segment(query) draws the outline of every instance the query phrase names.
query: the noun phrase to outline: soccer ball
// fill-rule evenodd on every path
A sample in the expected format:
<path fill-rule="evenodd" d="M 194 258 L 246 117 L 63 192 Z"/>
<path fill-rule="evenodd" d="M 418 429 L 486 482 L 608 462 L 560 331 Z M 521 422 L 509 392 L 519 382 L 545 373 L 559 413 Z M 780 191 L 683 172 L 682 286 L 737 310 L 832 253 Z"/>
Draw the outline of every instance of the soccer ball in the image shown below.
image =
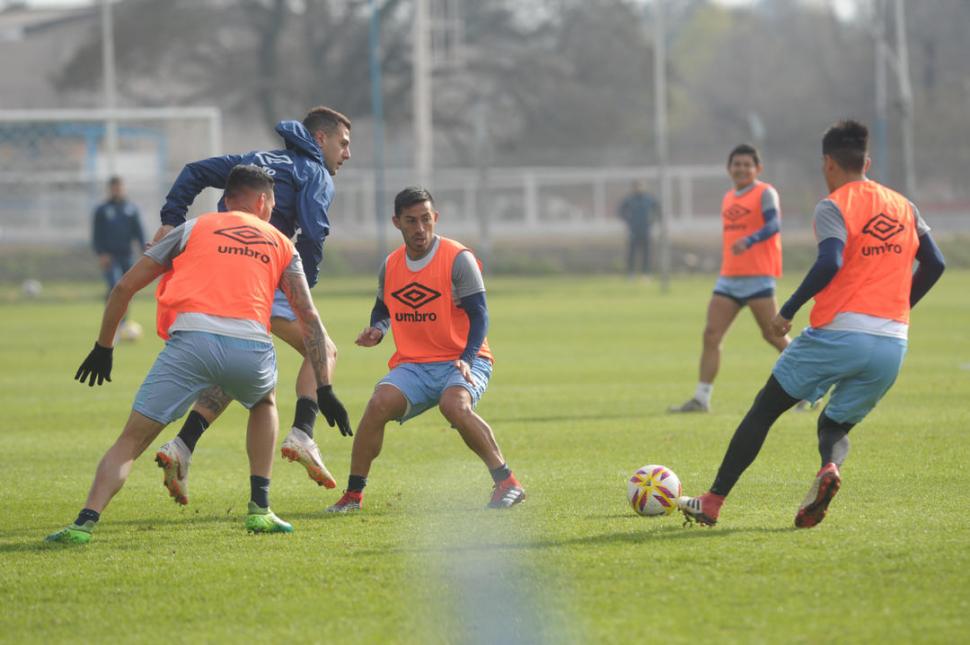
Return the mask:
<path fill-rule="evenodd" d="M 634 511 L 640 515 L 651 516 L 670 514 L 676 510 L 676 500 L 682 493 L 681 482 L 675 473 L 667 467 L 660 465 L 646 465 L 636 471 L 628 481 L 628 499 Z"/>
<path fill-rule="evenodd" d="M 121 325 L 119 332 L 119 336 L 121 340 L 131 342 L 140 339 L 143 334 L 143 329 L 139 323 L 132 321 L 127 321 Z"/>
<path fill-rule="evenodd" d="M 42 284 L 39 280 L 33 279 L 28 279 L 23 281 L 21 288 L 23 295 L 28 298 L 35 298 L 39 297 L 43 289 Z"/>

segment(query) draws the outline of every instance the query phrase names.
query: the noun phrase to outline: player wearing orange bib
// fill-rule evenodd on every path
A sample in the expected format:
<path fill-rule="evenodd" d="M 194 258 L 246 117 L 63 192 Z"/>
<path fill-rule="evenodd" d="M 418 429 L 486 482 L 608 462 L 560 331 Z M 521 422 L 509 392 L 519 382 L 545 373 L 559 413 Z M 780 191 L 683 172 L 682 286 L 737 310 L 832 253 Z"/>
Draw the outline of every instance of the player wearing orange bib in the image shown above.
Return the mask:
<path fill-rule="evenodd" d="M 202 391 L 216 385 L 250 410 L 247 438 L 251 492 L 246 528 L 254 532 L 291 532 L 292 528 L 269 509 L 269 486 L 278 421 L 275 399 L 276 357 L 269 331 L 275 290 L 282 288 L 299 321 L 308 358 L 313 366 L 320 408 L 349 432 L 348 415 L 328 384 L 332 365 L 326 334 L 312 301 L 300 259 L 289 239 L 268 222 L 274 205 L 273 178 L 266 170 L 251 165 L 234 167 L 226 182 L 225 199 L 230 212 L 206 214 L 179 226 L 162 238 L 120 279 L 108 298 L 97 343 L 74 376 L 91 386 L 111 380 L 113 336 L 132 296 L 165 273 L 165 287 L 159 290 L 159 332 L 168 340 L 137 393 L 125 429 L 100 462 L 85 505 L 72 525 L 47 537 L 47 541 L 69 544 L 87 544 L 104 508 L 125 483 L 134 462 L 169 422 L 181 417 Z"/>
<path fill-rule="evenodd" d="M 795 527 L 808 528 L 821 522 L 841 484 L 840 468 L 849 451 L 848 432 L 868 414 L 894 383 L 906 352 L 910 309 L 927 293 L 943 272 L 944 260 L 916 207 L 906 198 L 864 176 L 869 167 L 867 127 L 855 121 L 842 121 L 828 129 L 822 141 L 823 173 L 831 195 L 817 205 L 813 224 L 819 244 L 816 262 L 770 326 L 778 338 L 788 333 L 795 313 L 811 296 L 815 298 L 809 326 L 780 356 L 766 384 L 734 434 L 710 491 L 696 498 L 681 497 L 677 504 L 688 518 L 710 526 L 716 523 L 724 500 L 746 468 L 754 461 L 774 421 L 800 400 L 816 400 L 832 387 L 832 395 L 818 418 L 818 447 L 822 465 L 795 517 Z M 913 260 L 920 262 L 914 273 Z"/>
<path fill-rule="evenodd" d="M 393 333 L 396 350 L 389 362 L 390 372 L 378 383 L 358 426 L 353 445 L 348 487 L 342 498 L 327 510 L 331 512 L 359 511 L 371 464 L 381 451 L 386 423 L 395 419 L 402 423 L 436 406 L 488 468 L 495 484 L 489 508 L 508 508 L 526 499 L 524 490 L 508 467 L 489 425 L 473 410 L 486 388 L 492 372 L 493 357 L 487 341 L 488 314 L 481 271 L 472 253 L 459 243 L 434 234 L 439 215 L 428 191 L 420 188 L 406 188 L 395 197 L 393 223 L 401 232 L 405 243 L 387 257 L 379 278 L 379 287 L 369 326 L 360 333 L 355 343 L 366 348 L 379 345 L 389 328 Z"/>
<path fill-rule="evenodd" d="M 770 322 L 778 311 L 774 294 L 776 278 L 782 273 L 782 252 L 780 234 L 781 210 L 777 191 L 770 184 L 757 180 L 762 168 L 757 149 L 743 143 L 732 150 L 728 160 L 728 172 L 735 186 L 724 195 L 721 208 L 723 233 L 721 271 L 708 307 L 699 370 L 699 380 L 693 397 L 681 405 L 669 407 L 669 413 L 709 412 L 714 380 L 719 370 L 721 342 L 739 312 L 745 305 L 749 307 L 766 341 L 779 351 L 783 351 L 790 341 L 786 335 L 779 337 L 770 332 Z"/>

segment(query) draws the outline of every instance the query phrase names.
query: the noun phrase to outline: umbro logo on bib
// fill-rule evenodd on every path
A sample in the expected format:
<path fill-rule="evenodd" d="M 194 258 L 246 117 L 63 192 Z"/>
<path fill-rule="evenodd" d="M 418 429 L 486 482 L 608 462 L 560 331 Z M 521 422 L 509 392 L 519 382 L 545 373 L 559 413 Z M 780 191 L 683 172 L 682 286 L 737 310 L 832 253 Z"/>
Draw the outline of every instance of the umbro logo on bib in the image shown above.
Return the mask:
<path fill-rule="evenodd" d="M 868 221 L 862 229 L 863 233 L 879 240 L 884 244 L 874 246 L 864 245 L 861 250 L 862 255 L 868 257 L 891 253 L 899 255 L 903 253 L 903 248 L 899 243 L 888 242 L 892 238 L 902 232 L 905 228 L 898 220 L 883 213 L 879 213 Z"/>
<path fill-rule="evenodd" d="M 265 233 L 256 227 L 249 225 L 240 225 L 221 229 L 214 231 L 214 234 L 226 237 L 234 241 L 248 246 L 253 245 L 270 245 L 276 247 L 278 243 Z"/>
<path fill-rule="evenodd" d="M 417 282 L 412 282 L 397 290 L 390 295 L 403 304 L 416 310 L 426 305 L 441 296 L 440 292 L 425 286 Z"/>
<path fill-rule="evenodd" d="M 884 242 L 903 231 L 905 227 L 896 219 L 889 216 L 883 213 L 879 213 L 868 221 L 863 228 L 863 233 L 870 235 Z"/>
<path fill-rule="evenodd" d="M 734 222 L 750 213 L 750 210 L 738 204 L 735 204 L 723 212 L 724 217 L 729 221 Z"/>

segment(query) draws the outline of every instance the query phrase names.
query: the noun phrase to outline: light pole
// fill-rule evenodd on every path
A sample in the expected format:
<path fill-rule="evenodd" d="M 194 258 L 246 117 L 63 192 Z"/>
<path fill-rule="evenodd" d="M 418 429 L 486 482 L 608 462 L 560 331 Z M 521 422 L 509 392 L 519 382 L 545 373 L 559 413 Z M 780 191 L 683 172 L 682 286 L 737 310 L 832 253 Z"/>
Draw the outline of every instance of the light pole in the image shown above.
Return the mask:
<path fill-rule="evenodd" d="M 661 288 L 663 292 L 669 291 L 671 256 L 669 245 L 669 220 L 671 212 L 668 185 L 667 99 L 666 74 L 666 36 L 664 0 L 655 0 L 654 30 L 653 34 L 654 48 L 655 140 L 658 173 L 661 221 L 660 226 L 660 266 Z"/>
<path fill-rule="evenodd" d="M 414 0 L 413 42 L 412 47 L 413 69 L 413 102 L 414 162 L 419 184 L 426 188 L 430 188 L 433 164 L 433 131 L 431 91 L 431 48 L 429 22 L 429 0 Z"/>
<path fill-rule="evenodd" d="M 907 196 L 911 199 L 916 199 L 916 178 L 914 152 L 913 119 L 913 94 L 910 80 L 904 4 L 903 0 L 895 0 L 895 21 L 897 54 L 896 67 L 902 115 L 902 121 L 901 126 L 905 189 Z"/>
<path fill-rule="evenodd" d="M 105 143 L 108 175 L 113 175 L 117 172 L 116 162 L 118 147 L 118 136 L 116 119 L 112 113 L 116 107 L 116 84 L 113 19 L 111 0 L 100 0 L 101 13 L 102 54 L 104 106 L 109 113 L 106 122 Z"/>
<path fill-rule="evenodd" d="M 369 30 L 369 60 L 371 83 L 371 95 L 374 135 L 374 171 L 375 175 L 374 192 L 374 200 L 377 240 L 377 258 L 383 257 L 385 250 L 385 223 L 387 219 L 384 202 L 385 179 L 383 98 L 382 93 L 382 75 L 380 53 L 380 23 L 379 0 L 370 0 L 371 12 Z"/>

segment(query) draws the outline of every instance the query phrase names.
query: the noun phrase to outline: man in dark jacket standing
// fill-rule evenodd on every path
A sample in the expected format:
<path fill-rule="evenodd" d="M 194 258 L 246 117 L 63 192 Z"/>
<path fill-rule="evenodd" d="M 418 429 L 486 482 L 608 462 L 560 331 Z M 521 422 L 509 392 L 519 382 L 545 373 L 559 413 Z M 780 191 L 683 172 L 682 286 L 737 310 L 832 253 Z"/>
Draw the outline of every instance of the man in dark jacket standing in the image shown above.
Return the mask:
<path fill-rule="evenodd" d="M 193 162 L 185 166 L 172 186 L 161 212 L 162 226 L 154 237 L 157 241 L 172 228 L 184 222 L 189 205 L 206 186 L 222 189 L 232 168 L 239 164 L 252 164 L 265 168 L 275 179 L 275 206 L 269 223 L 289 237 L 296 236 L 295 245 L 302 261 L 309 286 L 313 287 L 318 279 L 324 241 L 330 230 L 328 212 L 334 197 L 333 176 L 350 156 L 350 119 L 331 108 L 320 106 L 310 110 L 303 121 L 282 121 L 275 127 L 286 147 L 282 149 L 226 155 Z M 230 402 L 230 398 L 217 386 L 201 394 L 176 438 L 163 445 L 156 455 L 156 462 L 164 471 L 164 484 L 177 503 L 188 504 L 187 472 L 197 440 Z M 304 466 L 313 482 L 333 489 L 337 482 L 325 466 L 313 437 L 316 415 L 319 411 L 312 367 L 305 357 L 296 382 L 297 402 L 293 425 L 282 446 L 283 456 Z M 299 324 L 284 295 L 277 291 L 271 318 L 272 332 L 306 357 Z M 336 348 L 328 337 L 326 350 L 332 361 L 336 358 Z M 221 199 L 218 210 L 226 210 Z"/>
<path fill-rule="evenodd" d="M 628 232 L 627 274 L 631 279 L 636 275 L 638 266 L 643 275 L 650 273 L 651 237 L 651 230 L 652 224 L 657 215 L 658 203 L 646 190 L 646 183 L 638 180 L 634 182 L 632 191 L 622 202 L 618 211 L 619 216 L 626 224 Z"/>
<path fill-rule="evenodd" d="M 108 182 L 108 199 L 96 207 L 93 213 L 92 244 L 107 285 L 108 295 L 119 280 L 133 265 L 133 242 L 137 242 L 137 247 L 139 252 L 145 249 L 145 238 L 137 206 L 127 200 L 123 180 L 118 176 L 111 176 Z M 141 326 L 125 317 L 119 329 L 119 339 L 133 341 L 141 336 Z"/>
<path fill-rule="evenodd" d="M 108 294 L 123 274 L 132 267 L 132 242 L 137 242 L 139 251 L 144 249 L 145 241 L 138 208 L 126 198 L 123 180 L 117 176 L 112 176 L 108 182 L 108 199 L 96 207 L 93 213 L 93 225 L 92 240 L 93 248 L 108 286 Z"/>

